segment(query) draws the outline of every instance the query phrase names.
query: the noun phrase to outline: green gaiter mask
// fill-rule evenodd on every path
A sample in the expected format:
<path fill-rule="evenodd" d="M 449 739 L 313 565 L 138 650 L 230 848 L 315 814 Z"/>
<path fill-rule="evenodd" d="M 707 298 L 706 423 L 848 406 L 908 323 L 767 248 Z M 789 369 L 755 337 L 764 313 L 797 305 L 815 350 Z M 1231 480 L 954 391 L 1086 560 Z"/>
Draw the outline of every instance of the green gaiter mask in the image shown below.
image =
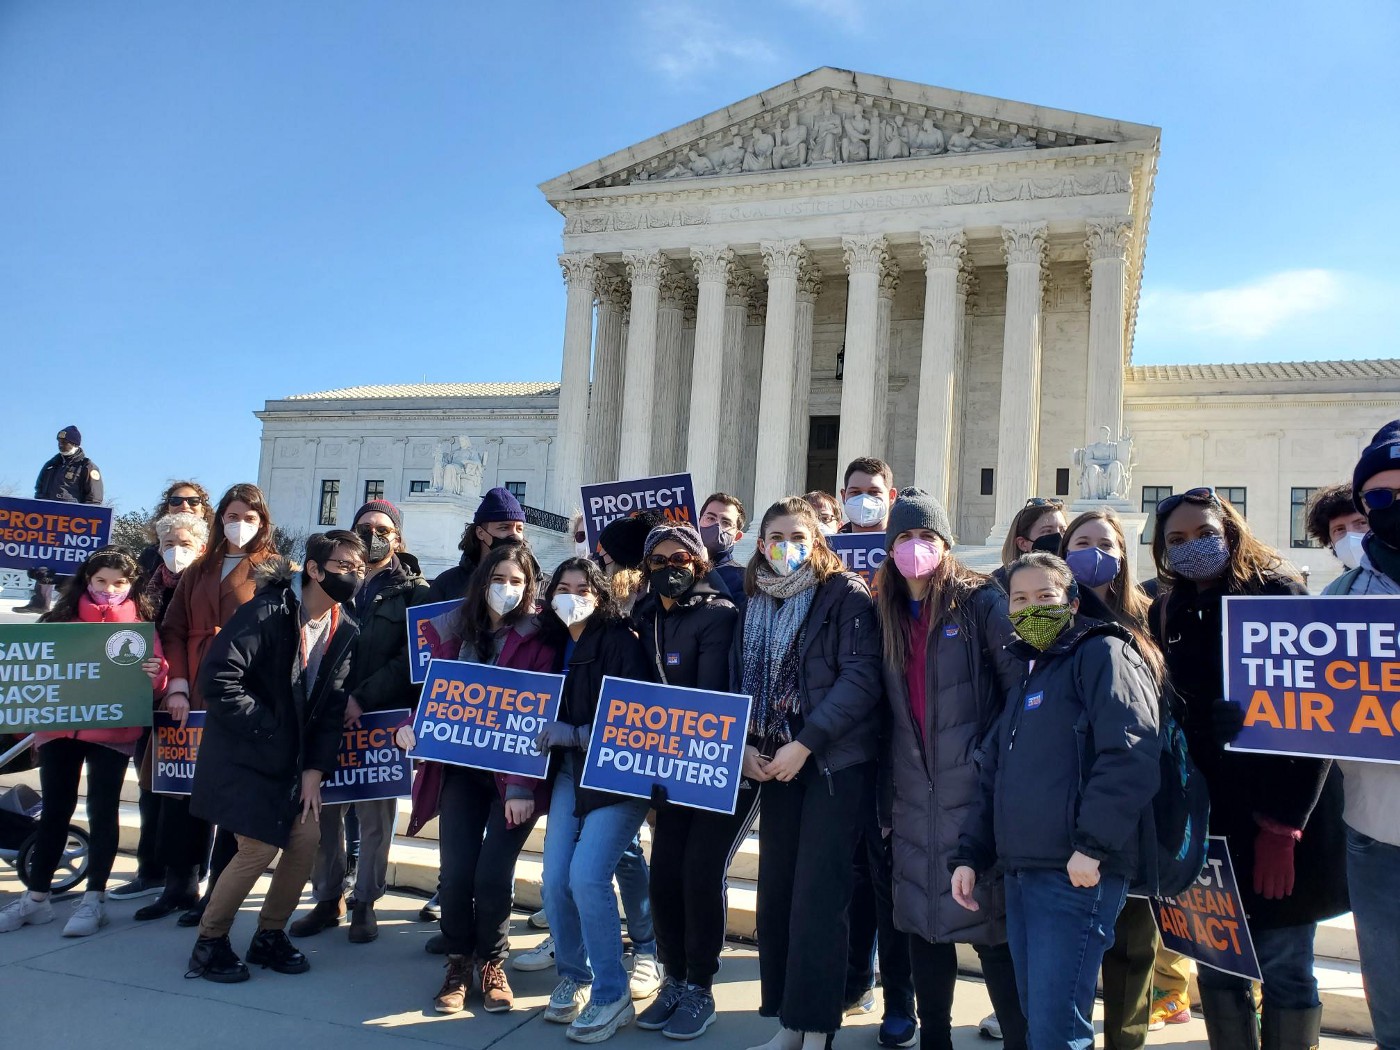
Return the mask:
<path fill-rule="evenodd" d="M 1045 651 L 1072 622 L 1074 613 L 1068 604 L 1060 605 L 1031 605 L 1009 615 L 1013 626 L 1019 636 L 1038 650 Z"/>

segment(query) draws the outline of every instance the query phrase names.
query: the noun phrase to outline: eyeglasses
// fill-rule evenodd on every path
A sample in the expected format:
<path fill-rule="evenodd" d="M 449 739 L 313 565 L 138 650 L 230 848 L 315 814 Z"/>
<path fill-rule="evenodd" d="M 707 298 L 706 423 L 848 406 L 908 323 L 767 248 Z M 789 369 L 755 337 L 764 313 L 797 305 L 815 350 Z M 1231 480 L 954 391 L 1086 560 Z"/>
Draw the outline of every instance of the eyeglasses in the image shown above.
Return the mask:
<path fill-rule="evenodd" d="M 392 526 L 388 527 L 380 525 L 373 526 L 366 524 L 356 526 L 356 531 L 365 531 L 370 532 L 379 537 L 386 537 L 391 535 L 396 531 Z"/>
<path fill-rule="evenodd" d="M 679 567 L 687 567 L 696 561 L 695 557 L 687 551 L 677 551 L 668 556 L 654 554 L 648 557 L 647 562 L 648 567 L 653 570 L 664 568 L 668 565 Z"/>
<path fill-rule="evenodd" d="M 586 531 L 580 530 L 574 533 L 573 538 L 575 543 L 581 543 L 586 542 L 587 536 Z"/>
<path fill-rule="evenodd" d="M 199 507 L 203 502 L 202 498 L 198 496 L 185 497 L 183 496 L 171 496 L 166 499 L 167 506 L 171 507 L 175 507 L 184 505 L 192 508 Z"/>
<path fill-rule="evenodd" d="M 830 513 L 819 513 L 817 516 L 819 523 L 832 524 L 838 520 L 838 515 Z"/>
<path fill-rule="evenodd" d="M 1367 507 L 1372 510 L 1380 510 L 1388 508 L 1395 504 L 1400 494 L 1400 489 L 1394 488 L 1374 488 L 1363 491 L 1362 498 Z"/>
<path fill-rule="evenodd" d="M 1032 497 L 1026 501 L 1025 507 L 1042 507 L 1046 506 L 1060 508 L 1064 507 L 1064 501 L 1058 498 Z"/>
<path fill-rule="evenodd" d="M 1185 501 L 1202 502 L 1219 506 L 1220 502 L 1213 487 L 1197 487 L 1175 495 L 1169 496 L 1159 502 L 1156 508 L 1156 514 L 1159 518 L 1167 516 Z"/>
<path fill-rule="evenodd" d="M 361 563 L 338 559 L 336 560 L 328 560 L 325 566 L 327 570 L 332 570 L 338 573 L 351 573 L 361 577 L 365 575 L 365 566 Z"/>

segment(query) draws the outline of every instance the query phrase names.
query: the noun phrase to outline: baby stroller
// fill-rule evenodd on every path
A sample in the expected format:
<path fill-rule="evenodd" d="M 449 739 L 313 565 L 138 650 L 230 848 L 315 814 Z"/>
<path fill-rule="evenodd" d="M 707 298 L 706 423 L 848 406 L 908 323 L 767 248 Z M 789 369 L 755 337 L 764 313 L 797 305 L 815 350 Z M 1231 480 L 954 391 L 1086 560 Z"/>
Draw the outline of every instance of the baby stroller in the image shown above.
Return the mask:
<path fill-rule="evenodd" d="M 42 799 L 37 791 L 25 784 L 19 784 L 0 795 L 0 857 L 18 871 L 21 880 L 26 883 L 37 836 L 38 820 L 42 807 Z M 64 850 L 54 874 L 52 893 L 61 895 L 79 885 L 85 877 L 89 861 L 89 839 L 86 831 L 70 824 Z M 30 736 L 0 756 L 0 769 L 32 746 L 34 738 Z"/>

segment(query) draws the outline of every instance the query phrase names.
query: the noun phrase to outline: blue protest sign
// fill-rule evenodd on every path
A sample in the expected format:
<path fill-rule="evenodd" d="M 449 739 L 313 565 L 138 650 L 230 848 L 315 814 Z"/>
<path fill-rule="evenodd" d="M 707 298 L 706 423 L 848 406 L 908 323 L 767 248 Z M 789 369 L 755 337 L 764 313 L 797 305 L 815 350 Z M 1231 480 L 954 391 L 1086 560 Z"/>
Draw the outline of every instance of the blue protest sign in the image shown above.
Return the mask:
<path fill-rule="evenodd" d="M 604 677 L 580 784 L 584 787 L 650 799 L 656 786 L 664 789 L 669 802 L 732 815 L 736 802 L 751 700 L 748 696 Z"/>
<path fill-rule="evenodd" d="M 1400 596 L 1274 596 L 1270 597 L 1226 597 L 1223 601 L 1225 697 L 1245 708 L 1244 727 L 1231 746 L 1232 750 L 1381 762 L 1400 762 L 1400 704 L 1393 695 L 1400 690 Z"/>
<path fill-rule="evenodd" d="M 841 559 L 846 569 L 861 576 L 874 596 L 875 590 L 875 575 L 880 565 L 886 558 L 886 533 L 882 531 L 871 533 L 841 533 L 826 537 L 827 544 Z"/>
<path fill-rule="evenodd" d="M 205 722 L 206 713 L 202 711 L 189 711 L 185 727 L 180 727 L 177 719 L 162 710 L 153 714 L 151 745 L 153 749 L 151 767 L 153 793 L 186 796 L 191 795 L 195 768 Z"/>
<path fill-rule="evenodd" d="M 1219 970 L 1254 980 L 1262 978 L 1227 847 L 1227 840 L 1219 835 L 1208 838 L 1206 864 L 1195 885 L 1174 899 L 1153 898 L 1152 906 L 1164 947 Z"/>
<path fill-rule="evenodd" d="M 321 786 L 321 800 L 324 805 L 383 799 L 411 797 L 411 760 L 394 742 L 395 730 L 408 722 L 411 712 L 405 709 L 361 713 L 359 728 L 345 728 L 334 774 L 324 779 Z"/>
<path fill-rule="evenodd" d="M 434 657 L 451 658 L 456 656 L 457 649 L 447 652 L 453 630 L 451 619 L 462 603 L 459 599 L 408 607 L 406 614 L 410 681 L 414 684 L 422 684 L 426 677 L 428 665 Z"/>
<path fill-rule="evenodd" d="M 598 538 L 603 528 L 613 520 L 649 511 L 673 524 L 688 523 L 698 528 L 698 511 L 691 475 L 686 473 L 581 486 L 582 505 L 589 551 L 598 552 Z"/>
<path fill-rule="evenodd" d="M 50 569 L 61 575 L 75 575 L 79 565 L 95 550 L 109 544 L 113 509 L 103 506 L 55 501 L 0 497 L 0 568 L 21 569 Z"/>
<path fill-rule="evenodd" d="M 540 779 L 547 775 L 548 755 L 539 753 L 532 743 L 545 723 L 556 719 L 564 681 L 562 675 L 525 671 L 461 661 L 434 659 L 430 662 L 419 704 L 412 722 L 416 743 L 411 757 Z"/>

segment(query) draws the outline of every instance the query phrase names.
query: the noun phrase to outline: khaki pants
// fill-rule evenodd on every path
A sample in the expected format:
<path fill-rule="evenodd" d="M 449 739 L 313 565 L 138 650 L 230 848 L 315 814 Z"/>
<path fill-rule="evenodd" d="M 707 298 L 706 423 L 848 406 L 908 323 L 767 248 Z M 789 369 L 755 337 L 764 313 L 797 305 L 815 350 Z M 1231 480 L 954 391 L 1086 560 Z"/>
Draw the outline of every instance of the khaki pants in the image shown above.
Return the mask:
<path fill-rule="evenodd" d="M 304 824 L 299 813 L 293 820 L 289 841 L 277 865 L 259 914 L 258 929 L 263 930 L 282 930 L 298 904 L 309 877 L 320 838 L 320 823 L 309 818 Z M 238 851 L 216 881 L 200 927 L 200 937 L 216 938 L 227 935 L 240 908 L 258 880 L 278 854 L 278 847 L 239 834 L 236 838 Z"/>
<path fill-rule="evenodd" d="M 1164 994 L 1174 992 L 1179 993 L 1184 999 L 1188 997 L 1188 988 L 1192 965 L 1191 960 L 1159 945 L 1156 956 L 1153 983 L 1157 993 Z"/>

